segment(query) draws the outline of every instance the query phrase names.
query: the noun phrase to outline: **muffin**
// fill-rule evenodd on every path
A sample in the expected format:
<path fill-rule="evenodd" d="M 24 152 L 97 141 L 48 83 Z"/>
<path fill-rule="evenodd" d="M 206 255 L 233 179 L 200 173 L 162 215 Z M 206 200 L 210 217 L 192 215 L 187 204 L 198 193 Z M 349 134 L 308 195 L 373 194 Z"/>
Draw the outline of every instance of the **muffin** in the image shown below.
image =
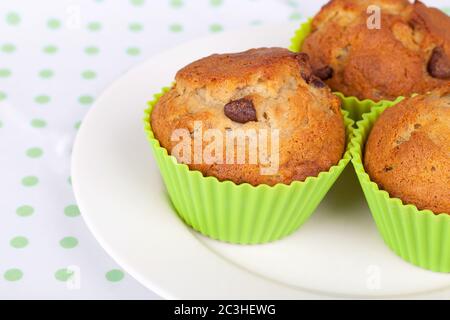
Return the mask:
<path fill-rule="evenodd" d="M 186 163 L 191 170 L 198 170 L 205 176 L 212 176 L 222 181 L 230 180 L 236 184 L 247 183 L 254 185 L 264 184 L 272 186 L 278 183 L 289 184 L 293 181 L 304 181 L 307 177 L 316 176 L 323 171 L 327 171 L 341 159 L 345 148 L 345 130 L 339 99 L 333 95 L 327 85 L 312 74 L 308 55 L 301 53 L 294 53 L 282 48 L 260 48 L 232 54 L 215 54 L 192 63 L 181 69 L 176 75 L 176 82 L 172 88 L 160 98 L 154 107 L 151 118 L 151 126 L 155 136 L 161 145 L 177 158 L 178 162 Z M 278 138 L 268 137 L 268 150 L 277 145 L 278 153 L 261 155 L 262 151 L 261 144 L 257 145 L 255 151 L 259 156 L 255 160 L 250 151 L 239 161 L 237 151 L 229 156 L 226 141 L 216 146 L 224 151 L 215 150 L 212 158 L 207 161 L 201 158 L 207 151 L 208 143 L 203 140 L 201 145 L 195 145 L 194 138 L 202 136 L 204 132 L 213 128 L 217 135 L 223 137 L 241 130 L 258 134 L 262 132 L 278 134 Z M 188 130 L 191 140 L 189 144 L 190 154 L 172 152 L 181 139 L 173 139 L 173 132 L 184 129 Z M 249 136 L 243 140 L 236 140 L 236 150 L 250 145 Z M 272 168 L 274 172 L 264 173 L 264 169 Z"/>
<path fill-rule="evenodd" d="M 182 220 L 194 229 L 211 238 L 233 243 L 246 244 L 264 243 L 280 239 L 292 233 L 307 221 L 350 160 L 350 151 L 343 152 L 346 139 L 353 133 L 353 123 L 345 112 L 341 113 L 339 101 L 322 81 L 313 75 L 306 54 L 296 54 L 282 48 L 260 48 L 232 54 L 216 54 L 191 63 L 176 74 L 176 82 L 171 88 L 166 88 L 150 102 L 144 118 L 145 131 L 173 206 Z"/>
<path fill-rule="evenodd" d="M 412 204 L 423 210 L 427 209 L 437 214 L 450 212 L 450 87 L 446 87 L 425 95 L 420 95 L 406 99 L 394 106 L 385 110 L 375 123 L 366 144 L 364 158 L 364 166 L 372 181 L 376 182 L 380 189 L 384 189 L 392 196 L 400 199 L 407 204 Z"/>
<path fill-rule="evenodd" d="M 352 162 L 377 228 L 387 246 L 400 257 L 416 266 L 437 272 L 450 272 L 450 226 L 449 197 L 450 193 L 449 166 L 450 149 L 448 141 L 449 133 L 449 87 L 445 89 L 438 89 L 429 94 L 408 98 L 400 102 L 384 102 L 381 106 L 375 107 L 357 123 L 357 128 L 353 133 L 350 150 L 352 157 Z"/>
<path fill-rule="evenodd" d="M 438 9 L 428 7 L 418 0 L 412 3 L 406 0 L 332 0 L 312 19 L 311 32 L 304 41 L 302 51 L 310 55 L 314 74 L 322 79 L 335 91 L 341 92 L 347 96 L 354 96 L 360 99 L 383 100 L 392 100 L 399 96 L 409 96 L 414 93 L 424 93 L 440 87 L 448 87 L 450 83 L 450 18 Z M 369 7 L 374 5 L 380 8 L 380 29 L 373 24 L 375 15 L 367 12 Z"/>

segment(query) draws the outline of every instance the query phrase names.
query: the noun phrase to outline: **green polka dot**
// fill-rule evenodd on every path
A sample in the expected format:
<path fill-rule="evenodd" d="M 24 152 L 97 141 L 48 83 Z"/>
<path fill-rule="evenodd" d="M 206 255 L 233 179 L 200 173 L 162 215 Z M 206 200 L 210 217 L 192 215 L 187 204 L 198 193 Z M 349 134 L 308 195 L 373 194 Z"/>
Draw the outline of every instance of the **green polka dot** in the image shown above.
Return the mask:
<path fill-rule="evenodd" d="M 2 101 L 6 99 L 7 97 L 6 93 L 5 93 L 1 91 L 0 92 L 0 101 Z"/>
<path fill-rule="evenodd" d="M 32 206 L 26 205 L 22 205 L 16 209 L 16 214 L 21 217 L 26 217 L 30 216 L 34 213 L 34 209 Z"/>
<path fill-rule="evenodd" d="M 142 6 L 145 2 L 145 0 L 130 0 L 130 3 L 133 5 L 138 6 Z"/>
<path fill-rule="evenodd" d="M 102 27 L 100 22 L 90 22 L 87 26 L 88 30 L 94 32 L 101 30 Z"/>
<path fill-rule="evenodd" d="M 78 240 L 74 237 L 66 237 L 62 239 L 61 239 L 59 243 L 60 243 L 61 247 L 65 248 L 66 249 L 70 249 L 76 247 L 78 244 Z"/>
<path fill-rule="evenodd" d="M 5 53 L 13 53 L 16 49 L 16 47 L 12 44 L 8 43 L 1 45 L 1 51 L 3 51 Z"/>
<path fill-rule="evenodd" d="M 295 12 L 293 13 L 289 16 L 290 21 L 291 20 L 300 20 L 302 17 L 301 13 L 297 12 Z"/>
<path fill-rule="evenodd" d="M 23 178 L 21 182 L 23 186 L 30 187 L 34 186 L 38 184 L 39 180 L 36 176 L 27 176 Z"/>
<path fill-rule="evenodd" d="M 59 29 L 61 26 L 61 22 L 57 19 L 51 19 L 47 21 L 47 27 L 54 30 Z"/>
<path fill-rule="evenodd" d="M 94 100 L 92 96 L 87 95 L 83 95 L 78 98 L 79 103 L 84 105 L 88 105 L 92 104 L 93 100 Z"/>
<path fill-rule="evenodd" d="M 46 104 L 50 102 L 51 98 L 49 96 L 45 95 L 38 95 L 40 96 L 36 96 L 34 100 L 35 100 L 36 103 L 41 104 Z"/>
<path fill-rule="evenodd" d="M 255 26 L 261 25 L 262 23 L 262 21 L 260 20 L 254 20 L 250 22 L 250 25 Z"/>
<path fill-rule="evenodd" d="M 128 49 L 127 47 L 126 53 L 131 56 L 136 56 L 140 54 L 140 49 L 136 47 L 129 47 Z"/>
<path fill-rule="evenodd" d="M 297 0 L 288 0 L 287 3 L 288 5 L 295 8 L 299 6 L 299 2 L 298 4 Z"/>
<path fill-rule="evenodd" d="M 81 125 L 81 121 L 76 122 L 74 125 L 74 127 L 77 131 L 79 129 Z"/>
<path fill-rule="evenodd" d="M 183 1 L 181 0 L 170 0 L 170 2 L 169 2 L 171 7 L 178 8 L 182 6 L 183 6 Z"/>
<path fill-rule="evenodd" d="M 4 279 L 8 281 L 16 281 L 20 280 L 23 276 L 23 272 L 19 269 L 15 268 L 7 270 L 4 274 Z"/>
<path fill-rule="evenodd" d="M 210 0 L 210 5 L 214 7 L 217 7 L 222 5 L 223 1 L 224 0 Z"/>
<path fill-rule="evenodd" d="M 117 282 L 121 281 L 124 277 L 124 273 L 120 270 L 118 269 L 114 269 L 109 271 L 105 274 L 106 279 L 111 282 Z"/>
<path fill-rule="evenodd" d="M 0 78 L 6 78 L 11 76 L 11 71 L 8 69 L 0 69 Z"/>
<path fill-rule="evenodd" d="M 169 30 L 172 32 L 178 33 L 176 32 L 181 32 L 183 29 L 182 25 L 178 24 L 173 24 L 169 26 Z"/>
<path fill-rule="evenodd" d="M 15 237 L 10 240 L 10 244 L 13 248 L 17 248 L 18 249 L 23 248 L 27 246 L 29 242 L 27 238 L 22 236 L 19 236 Z"/>
<path fill-rule="evenodd" d="M 442 12 L 443 10 L 446 14 L 447 12 L 447 15 L 450 15 L 450 7 L 444 7 L 446 8 L 442 8 Z"/>
<path fill-rule="evenodd" d="M 41 119 L 35 119 L 31 120 L 31 126 L 35 128 L 44 128 L 47 124 L 45 120 Z"/>
<path fill-rule="evenodd" d="M 130 23 L 129 26 L 129 30 L 133 32 L 139 32 L 143 30 L 143 25 L 139 23 Z"/>
<path fill-rule="evenodd" d="M 70 205 L 64 208 L 64 214 L 68 217 L 75 217 L 80 215 L 80 213 L 79 209 L 77 205 Z"/>
<path fill-rule="evenodd" d="M 26 151 L 26 155 L 31 158 L 37 158 L 43 155 L 43 151 L 42 149 L 37 147 L 32 147 L 34 148 L 30 148 Z"/>
<path fill-rule="evenodd" d="M 99 48 L 98 48 L 94 46 L 90 46 L 85 48 L 84 52 L 89 55 L 95 55 L 99 53 Z"/>
<path fill-rule="evenodd" d="M 217 32 L 221 32 L 223 29 L 223 27 L 219 24 L 211 24 L 209 28 L 210 32 L 216 33 Z"/>
<path fill-rule="evenodd" d="M 87 80 L 88 80 L 96 78 L 96 73 L 94 71 L 90 70 L 86 70 L 81 73 L 82 78 L 86 79 Z"/>
<path fill-rule="evenodd" d="M 73 275 L 73 271 L 71 271 L 66 268 L 61 268 L 56 271 L 54 275 L 57 280 L 60 281 L 65 282 L 70 279 Z"/>
<path fill-rule="evenodd" d="M 42 70 L 38 73 L 38 74 L 40 78 L 44 79 L 48 79 L 52 77 L 53 77 L 54 73 L 52 70 L 48 69 L 44 69 Z"/>
<path fill-rule="evenodd" d="M 6 15 L 6 22 L 10 25 L 18 25 L 20 23 L 21 19 L 19 15 L 15 12 L 11 12 Z"/>
<path fill-rule="evenodd" d="M 72 186 L 72 180 L 70 176 L 67 178 L 67 181 L 70 186 L 71 184 Z"/>
<path fill-rule="evenodd" d="M 52 45 L 48 45 L 44 47 L 43 48 L 43 52 L 47 54 L 53 54 L 57 52 L 58 50 L 58 48 L 56 46 Z"/>

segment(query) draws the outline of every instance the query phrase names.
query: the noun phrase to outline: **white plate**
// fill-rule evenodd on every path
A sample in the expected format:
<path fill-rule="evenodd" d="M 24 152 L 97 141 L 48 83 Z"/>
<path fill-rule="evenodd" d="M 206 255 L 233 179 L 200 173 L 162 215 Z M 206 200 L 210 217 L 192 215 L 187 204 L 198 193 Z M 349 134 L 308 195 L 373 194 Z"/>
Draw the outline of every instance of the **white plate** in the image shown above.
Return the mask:
<path fill-rule="evenodd" d="M 272 26 L 219 35 L 191 42 L 158 55 L 125 74 L 104 92 L 87 115 L 79 131 L 73 152 L 72 166 L 73 184 L 78 204 L 89 228 L 106 251 L 128 272 L 146 286 L 165 298 L 213 299 L 220 298 L 251 299 L 314 298 L 388 298 L 397 297 L 450 298 L 450 275 L 425 271 L 403 261 L 386 247 L 376 230 L 351 165 L 346 170 L 308 222 L 291 236 L 271 244 L 246 246 L 226 244 L 203 237 L 182 223 L 171 206 L 143 130 L 142 117 L 147 101 L 164 86 L 171 84 L 177 70 L 191 61 L 211 53 L 238 51 L 253 47 L 268 46 L 287 46 L 293 26 Z"/>

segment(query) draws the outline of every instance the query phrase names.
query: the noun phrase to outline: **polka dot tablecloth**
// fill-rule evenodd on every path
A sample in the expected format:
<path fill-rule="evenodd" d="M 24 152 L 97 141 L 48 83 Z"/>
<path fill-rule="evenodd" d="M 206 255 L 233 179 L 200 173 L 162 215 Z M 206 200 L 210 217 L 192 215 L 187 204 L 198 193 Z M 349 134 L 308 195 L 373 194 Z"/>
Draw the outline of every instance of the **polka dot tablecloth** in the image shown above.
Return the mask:
<path fill-rule="evenodd" d="M 325 1 L 277 0 L 24 0 L 1 0 L 0 5 L 0 205 L 1 212 L 0 231 L 0 298 L 117 299 L 158 299 L 157 295 L 141 285 L 117 265 L 102 249 L 87 229 L 75 202 L 71 187 L 70 158 L 73 141 L 83 117 L 102 90 L 129 68 L 153 54 L 193 38 L 240 28 L 255 27 L 262 24 L 297 22 L 314 14 Z M 450 1 L 427 1 L 448 10 Z"/>

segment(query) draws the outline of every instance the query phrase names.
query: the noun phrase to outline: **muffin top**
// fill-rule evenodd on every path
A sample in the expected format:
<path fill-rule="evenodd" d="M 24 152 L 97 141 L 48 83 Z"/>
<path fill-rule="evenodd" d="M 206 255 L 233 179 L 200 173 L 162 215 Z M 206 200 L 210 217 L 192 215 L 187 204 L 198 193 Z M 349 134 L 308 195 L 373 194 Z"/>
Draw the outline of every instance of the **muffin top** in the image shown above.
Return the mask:
<path fill-rule="evenodd" d="M 252 185 L 281 183 L 288 184 L 295 180 L 303 181 L 309 176 L 316 176 L 322 171 L 326 171 L 341 159 L 345 144 L 345 129 L 340 109 L 340 101 L 323 82 L 312 74 L 307 55 L 294 53 L 282 48 L 260 48 L 232 54 L 215 54 L 192 63 L 177 72 L 175 85 L 158 100 L 151 114 L 151 127 L 160 144 L 181 162 L 185 163 L 193 170 L 199 170 L 206 176 L 216 176 L 220 181 L 229 180 L 238 184 L 246 182 Z M 179 144 L 182 134 L 176 129 L 187 130 L 190 139 L 188 148 L 180 152 Z M 243 139 L 232 139 L 243 132 L 247 133 Z M 214 153 L 208 146 L 212 141 L 216 143 Z M 199 137 L 204 137 L 201 144 Z M 237 156 L 243 152 L 244 157 Z"/>
<path fill-rule="evenodd" d="M 436 213 L 450 213 L 450 88 L 446 87 L 425 95 L 420 95 L 406 99 L 394 106 L 385 110 L 375 124 L 370 134 L 366 145 L 364 161 L 365 168 L 372 180 L 394 197 L 398 197 L 405 203 L 416 205 L 420 209 L 428 209 Z"/>
<path fill-rule="evenodd" d="M 384 99 L 392 100 L 399 96 L 409 96 L 414 93 L 425 93 L 439 87 L 450 85 L 450 18 L 438 9 L 428 7 L 419 1 L 411 3 L 407 0 L 331 0 L 312 20 L 312 32 L 305 40 L 302 50 L 310 55 L 314 73 L 327 83 L 333 90 L 341 92 L 348 96 L 355 96 L 361 99 L 368 98 L 377 101 Z M 368 6 L 378 6 L 380 14 L 380 28 L 376 29 L 373 7 Z"/>

